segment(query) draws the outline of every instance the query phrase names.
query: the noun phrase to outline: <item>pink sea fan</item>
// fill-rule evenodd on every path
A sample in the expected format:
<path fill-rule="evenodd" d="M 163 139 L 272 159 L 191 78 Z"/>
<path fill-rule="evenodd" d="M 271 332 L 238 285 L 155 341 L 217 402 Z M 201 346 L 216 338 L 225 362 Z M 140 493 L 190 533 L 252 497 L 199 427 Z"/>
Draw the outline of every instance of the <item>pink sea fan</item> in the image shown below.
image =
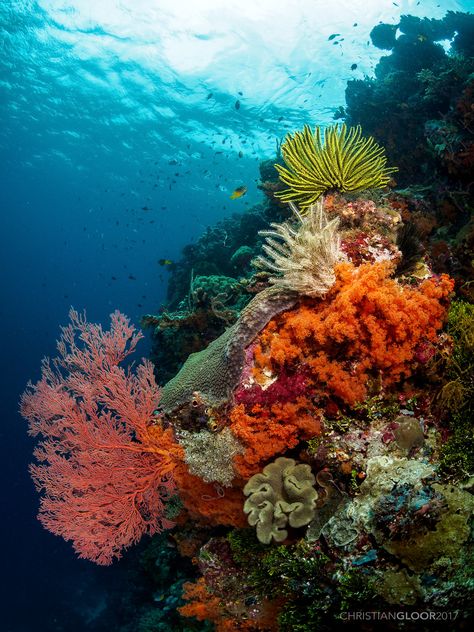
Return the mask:
<path fill-rule="evenodd" d="M 164 502 L 175 490 L 172 474 L 173 465 L 169 431 L 163 431 L 153 418 L 159 399 L 159 390 L 154 380 L 152 364 L 144 359 L 134 372 L 118 366 L 135 348 L 142 335 L 137 333 L 126 317 L 117 311 L 112 314 L 110 331 L 104 331 L 100 325 L 88 323 L 85 317 L 71 309 L 69 325 L 62 328 L 58 346 L 59 356 L 53 360 L 43 359 L 41 379 L 35 384 L 29 383 L 21 399 L 21 414 L 29 421 L 29 434 L 42 437 L 34 453 L 38 463 L 31 466 L 30 470 L 37 489 L 44 492 L 40 506 L 39 518 L 45 528 L 71 542 L 79 556 L 105 565 L 120 557 L 122 549 L 137 541 L 146 533 L 153 534 L 173 525 L 164 515 Z"/>

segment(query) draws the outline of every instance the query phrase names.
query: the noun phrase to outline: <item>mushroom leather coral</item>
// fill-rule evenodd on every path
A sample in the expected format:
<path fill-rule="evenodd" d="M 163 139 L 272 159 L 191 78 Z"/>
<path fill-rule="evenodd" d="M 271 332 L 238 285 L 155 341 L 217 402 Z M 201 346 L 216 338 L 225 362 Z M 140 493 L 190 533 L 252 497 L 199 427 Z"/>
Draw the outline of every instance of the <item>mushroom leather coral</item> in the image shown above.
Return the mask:
<path fill-rule="evenodd" d="M 280 315 L 268 324 L 261 334 L 254 351 L 255 368 L 254 373 L 257 381 L 267 379 L 268 371 L 277 376 L 283 367 L 309 371 L 308 387 L 318 394 L 335 396 L 350 406 L 367 396 L 367 383 L 370 378 L 379 378 L 385 387 L 411 374 L 418 344 L 434 340 L 445 319 L 447 299 L 453 287 L 453 281 L 445 275 L 427 280 L 415 287 L 402 284 L 388 277 L 392 268 L 386 263 L 364 264 L 357 268 L 347 262 L 337 265 L 337 282 L 324 299 L 306 299 L 298 308 Z"/>
<path fill-rule="evenodd" d="M 244 494 L 248 497 L 244 505 L 244 511 L 248 516 L 249 525 L 256 526 L 257 539 L 264 544 L 268 544 L 273 540 L 277 542 L 283 542 L 288 536 L 287 525 L 298 528 L 306 525 L 313 519 L 318 495 L 314 487 L 315 478 L 309 465 L 301 463 L 297 464 L 295 460 L 283 457 L 279 457 L 273 462 L 264 467 L 262 472 L 255 475 L 249 480 L 244 488 Z"/>

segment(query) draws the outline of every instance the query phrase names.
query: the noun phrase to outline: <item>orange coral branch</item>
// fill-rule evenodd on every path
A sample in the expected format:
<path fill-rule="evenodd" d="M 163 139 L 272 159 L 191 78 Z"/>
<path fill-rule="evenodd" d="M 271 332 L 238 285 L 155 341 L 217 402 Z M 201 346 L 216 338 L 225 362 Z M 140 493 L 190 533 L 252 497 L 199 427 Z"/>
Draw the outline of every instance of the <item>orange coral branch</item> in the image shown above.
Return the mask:
<path fill-rule="evenodd" d="M 412 374 L 417 346 L 424 341 L 434 341 L 446 315 L 447 298 L 453 288 L 453 281 L 445 275 L 438 279 L 428 279 L 416 287 L 407 286 L 389 278 L 390 266 L 385 263 L 365 264 L 357 268 L 345 262 L 337 267 L 337 283 L 324 300 L 307 300 L 295 310 L 284 313 L 268 325 L 261 334 L 254 354 L 256 379 L 262 381 L 268 372 L 278 375 L 283 367 L 304 367 L 310 370 L 311 386 L 322 395 L 336 396 L 350 406 L 366 397 L 366 385 L 370 377 L 381 377 L 383 385 L 390 385 Z"/>

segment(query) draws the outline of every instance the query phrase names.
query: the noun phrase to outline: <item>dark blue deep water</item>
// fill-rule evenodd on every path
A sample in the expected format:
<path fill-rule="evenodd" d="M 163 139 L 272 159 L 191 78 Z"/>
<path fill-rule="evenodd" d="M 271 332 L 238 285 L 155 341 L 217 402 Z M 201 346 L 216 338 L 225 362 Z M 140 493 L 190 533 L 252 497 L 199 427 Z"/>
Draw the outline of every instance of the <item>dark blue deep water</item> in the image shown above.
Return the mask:
<path fill-rule="evenodd" d="M 27 470 L 33 444 L 17 411 L 19 397 L 29 379 L 38 380 L 41 357 L 54 354 L 59 325 L 66 323 L 69 306 L 87 310 L 88 320 L 107 324 L 110 312 L 118 308 L 138 324 L 142 314 L 157 311 L 165 299 L 168 269 L 158 264 L 159 259 L 179 260 L 181 249 L 218 220 L 260 202 L 263 196 L 257 187 L 259 161 L 274 157 L 276 140 L 305 123 L 328 124 L 343 101 L 347 80 L 371 75 L 382 51 L 371 45 L 368 33 L 380 21 L 396 24 L 404 12 L 423 17 L 442 17 L 448 10 L 471 11 L 473 0 L 333 0 L 264 0 L 252 2 L 222 0 L 0 0 L 0 154 L 1 396 L 0 459 L 2 474 L 0 632 L 48 632 L 116 629 L 123 623 L 117 602 L 127 588 L 134 551 L 112 567 L 100 568 L 76 558 L 70 546 L 44 530 L 36 518 L 38 499 Z M 249 189 L 244 197 L 230 201 L 232 191 L 243 184 Z M 148 351 L 148 342 L 142 341 L 139 350 L 144 357 Z"/>

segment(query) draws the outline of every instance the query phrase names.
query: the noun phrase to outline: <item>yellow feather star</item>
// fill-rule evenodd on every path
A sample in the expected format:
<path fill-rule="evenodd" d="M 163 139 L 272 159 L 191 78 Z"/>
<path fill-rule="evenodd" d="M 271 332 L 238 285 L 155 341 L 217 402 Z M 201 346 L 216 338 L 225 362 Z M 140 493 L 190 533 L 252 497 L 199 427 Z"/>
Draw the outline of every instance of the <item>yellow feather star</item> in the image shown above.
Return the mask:
<path fill-rule="evenodd" d="M 289 189 L 275 193 L 284 202 L 296 202 L 303 213 L 325 193 L 332 190 L 343 192 L 386 187 L 390 179 L 390 174 L 399 169 L 386 167 L 386 156 L 383 148 L 377 144 L 373 137 L 363 137 L 360 126 L 347 128 L 345 124 L 337 124 L 327 128 L 322 136 L 320 127 L 316 127 L 314 133 L 307 124 L 302 130 L 288 135 L 280 148 L 286 167 L 276 164 L 281 181 L 288 185 Z"/>

